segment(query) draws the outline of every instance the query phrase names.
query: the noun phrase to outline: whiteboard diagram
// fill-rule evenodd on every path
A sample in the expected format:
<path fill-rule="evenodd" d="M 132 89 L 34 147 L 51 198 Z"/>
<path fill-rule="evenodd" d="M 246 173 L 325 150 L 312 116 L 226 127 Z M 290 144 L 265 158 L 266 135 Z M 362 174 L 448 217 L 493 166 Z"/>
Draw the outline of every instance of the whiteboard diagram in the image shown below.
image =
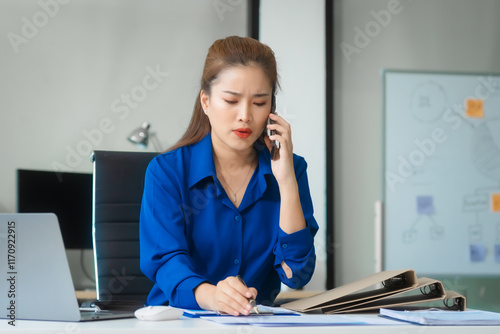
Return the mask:
<path fill-rule="evenodd" d="M 406 72 L 399 71 L 383 71 L 384 102 L 384 270 L 411 268 L 422 274 L 485 275 L 500 275 L 500 76 L 491 74 Z"/>

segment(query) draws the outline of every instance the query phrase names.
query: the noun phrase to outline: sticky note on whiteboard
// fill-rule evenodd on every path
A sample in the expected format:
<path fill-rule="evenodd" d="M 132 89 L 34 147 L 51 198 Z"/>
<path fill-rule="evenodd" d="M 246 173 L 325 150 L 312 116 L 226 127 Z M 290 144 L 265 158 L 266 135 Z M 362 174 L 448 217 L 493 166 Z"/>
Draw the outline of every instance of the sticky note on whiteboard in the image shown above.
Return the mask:
<path fill-rule="evenodd" d="M 466 115 L 467 117 L 476 118 L 483 118 L 484 116 L 483 104 L 483 100 L 479 99 L 467 99 L 466 102 Z"/>
<path fill-rule="evenodd" d="M 492 210 L 494 212 L 500 213 L 500 193 L 495 193 L 497 194 L 492 194 L 491 198 Z"/>
<path fill-rule="evenodd" d="M 419 214 L 423 214 L 427 215 L 434 214 L 435 210 L 434 208 L 433 197 L 431 196 L 417 196 L 417 213 Z"/>
<path fill-rule="evenodd" d="M 485 260 L 486 256 L 486 249 L 483 245 L 479 244 L 474 244 L 470 245 L 470 261 L 473 262 L 482 262 Z"/>
<path fill-rule="evenodd" d="M 495 247 L 495 261 L 496 263 L 500 263 L 500 244 L 496 244 Z"/>

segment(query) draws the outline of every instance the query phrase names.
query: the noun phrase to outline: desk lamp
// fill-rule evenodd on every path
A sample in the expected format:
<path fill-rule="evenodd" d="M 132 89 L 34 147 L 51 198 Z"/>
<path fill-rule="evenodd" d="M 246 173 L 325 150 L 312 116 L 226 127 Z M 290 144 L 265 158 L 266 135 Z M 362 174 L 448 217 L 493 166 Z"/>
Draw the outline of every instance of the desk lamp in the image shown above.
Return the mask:
<path fill-rule="evenodd" d="M 133 143 L 144 149 L 148 146 L 149 138 L 149 133 L 150 123 L 146 122 L 144 122 L 140 127 L 136 129 L 128 136 L 128 140 Z"/>
<path fill-rule="evenodd" d="M 150 138 L 153 143 L 154 148 L 158 152 L 162 151 L 159 143 L 155 133 L 149 131 L 150 126 L 150 122 L 144 122 L 141 126 L 133 131 L 127 138 L 131 142 L 138 146 L 142 149 L 146 149 L 148 145 Z"/>

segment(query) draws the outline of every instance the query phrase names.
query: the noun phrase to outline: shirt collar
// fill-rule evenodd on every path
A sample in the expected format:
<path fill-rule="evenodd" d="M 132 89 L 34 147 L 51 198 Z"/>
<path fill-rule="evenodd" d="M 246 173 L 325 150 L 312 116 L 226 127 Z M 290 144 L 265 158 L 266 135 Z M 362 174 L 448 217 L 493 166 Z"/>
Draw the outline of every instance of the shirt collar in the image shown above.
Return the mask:
<path fill-rule="evenodd" d="M 216 174 L 215 167 L 213 157 L 211 137 L 210 133 L 197 143 L 196 143 L 191 146 L 191 158 L 189 175 L 188 180 L 188 186 L 191 187 L 200 181 L 206 178 L 212 176 L 215 180 Z"/>
<path fill-rule="evenodd" d="M 201 140 L 191 146 L 191 160 L 188 181 L 188 185 L 190 188 L 205 178 L 212 176 L 215 181 L 216 177 L 216 172 L 213 157 L 211 134 L 209 133 Z M 259 174 L 272 174 L 270 153 L 266 146 L 258 141 L 254 145 L 258 155 L 259 165 Z"/>

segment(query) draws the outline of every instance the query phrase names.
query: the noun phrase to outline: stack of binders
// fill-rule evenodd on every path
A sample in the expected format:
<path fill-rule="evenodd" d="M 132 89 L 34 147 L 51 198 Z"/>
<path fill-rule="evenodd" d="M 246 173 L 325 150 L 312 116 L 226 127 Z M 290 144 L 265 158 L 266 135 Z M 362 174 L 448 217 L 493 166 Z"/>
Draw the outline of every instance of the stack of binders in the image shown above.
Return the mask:
<path fill-rule="evenodd" d="M 283 307 L 295 311 L 307 313 L 319 313 L 332 314 L 377 311 L 381 308 L 401 309 L 410 310 L 428 308 L 437 308 L 461 311 L 466 309 L 466 298 L 453 290 L 446 291 L 441 282 L 437 280 L 424 277 L 418 279 L 413 269 L 402 270 L 383 271 L 360 280 L 333 289 L 320 294 L 281 305 Z"/>

